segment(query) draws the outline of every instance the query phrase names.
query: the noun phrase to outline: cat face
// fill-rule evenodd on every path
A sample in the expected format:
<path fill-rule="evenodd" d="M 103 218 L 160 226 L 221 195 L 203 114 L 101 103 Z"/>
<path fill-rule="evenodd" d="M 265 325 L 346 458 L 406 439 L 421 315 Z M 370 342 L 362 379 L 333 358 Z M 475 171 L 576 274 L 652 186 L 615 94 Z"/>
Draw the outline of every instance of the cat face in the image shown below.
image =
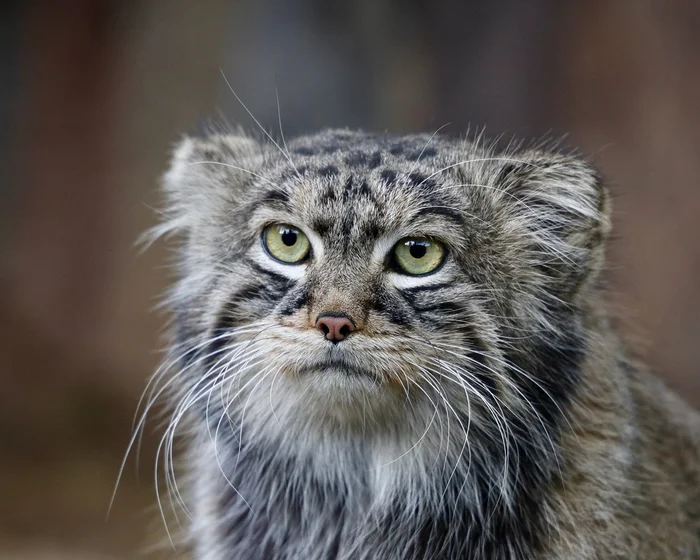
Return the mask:
<path fill-rule="evenodd" d="M 242 397 L 254 406 L 275 409 L 293 417 L 310 413 L 366 423 L 368 408 L 375 419 L 398 411 L 399 418 L 417 402 L 439 405 L 488 424 L 503 407 L 538 416 L 556 408 L 575 382 L 562 371 L 542 371 L 548 349 L 565 344 L 568 330 L 575 329 L 573 310 L 594 281 L 602 260 L 602 242 L 608 231 L 606 198 L 590 168 L 574 158 L 537 152 L 497 155 L 485 146 L 422 136 L 393 137 L 331 131 L 293 141 L 286 152 L 239 135 L 183 141 L 164 180 L 172 219 L 162 227 L 186 233 L 180 259 L 181 280 L 171 295 L 178 319 L 178 345 L 190 352 L 187 378 L 198 396 L 220 391 L 224 410 Z"/>

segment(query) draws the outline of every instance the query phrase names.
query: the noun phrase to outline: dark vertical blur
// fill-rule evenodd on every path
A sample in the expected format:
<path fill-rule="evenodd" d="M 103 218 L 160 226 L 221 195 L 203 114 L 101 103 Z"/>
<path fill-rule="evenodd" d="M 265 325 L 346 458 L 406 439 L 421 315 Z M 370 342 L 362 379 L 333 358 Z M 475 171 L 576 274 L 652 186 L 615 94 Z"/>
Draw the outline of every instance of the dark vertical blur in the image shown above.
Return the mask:
<path fill-rule="evenodd" d="M 108 524 L 104 518 L 138 397 L 157 361 L 163 317 L 150 311 L 169 279 L 160 243 L 140 257 L 133 241 L 157 219 L 157 183 L 172 143 L 183 132 L 196 132 L 221 109 L 227 119 L 253 129 L 256 125 L 225 84 L 221 70 L 247 107 L 266 128 L 278 136 L 280 117 L 287 136 L 322 127 L 344 126 L 397 131 L 437 130 L 456 136 L 485 127 L 489 136 L 536 138 L 569 134 L 565 142 L 580 149 L 603 171 L 615 196 L 617 238 L 611 250 L 610 286 L 655 369 L 689 400 L 700 404 L 700 192 L 697 178 L 700 167 L 700 4 L 695 0 L 615 1 L 553 0 L 476 2 L 448 0 L 238 0 L 133 0 L 37 0 L 0 3 L 0 497 L 0 558 L 132 558 L 150 542 L 149 533 L 162 537 L 152 486 L 154 437 L 146 437 L 140 468 L 130 462 Z"/>
<path fill-rule="evenodd" d="M 7 2 L 0 5 L 0 84 L 3 84 L 0 88 L 0 252 L 6 248 L 5 241 L 8 230 L 8 209 L 12 202 L 10 183 L 11 179 L 10 148 L 11 139 L 10 128 L 12 121 L 12 110 L 18 87 L 17 81 L 18 65 L 16 54 L 18 39 L 18 33 L 17 24 L 19 11 L 17 2 Z"/>

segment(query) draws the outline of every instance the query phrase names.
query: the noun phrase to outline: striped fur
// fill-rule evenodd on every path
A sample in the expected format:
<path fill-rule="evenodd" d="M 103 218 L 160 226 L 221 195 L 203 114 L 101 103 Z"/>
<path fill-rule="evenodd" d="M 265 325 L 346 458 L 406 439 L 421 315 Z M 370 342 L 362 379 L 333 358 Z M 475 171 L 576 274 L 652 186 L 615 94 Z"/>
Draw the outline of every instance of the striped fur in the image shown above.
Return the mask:
<path fill-rule="evenodd" d="M 699 418 L 631 361 L 614 333 L 601 296 L 600 277 L 610 225 L 609 199 L 596 173 L 574 156 L 533 149 L 499 153 L 489 144 L 421 135 L 400 137 L 336 130 L 296 139 L 283 149 L 238 133 L 182 140 L 164 180 L 168 215 L 157 234 L 179 233 L 178 280 L 167 301 L 176 316 L 172 352 L 155 385 L 171 396 L 173 413 L 163 442 L 171 497 L 193 516 L 186 540 L 196 558 L 204 560 L 256 559 L 441 559 L 700 558 Z M 442 240 L 449 256 L 433 274 L 411 278 L 392 265 L 391 251 L 397 240 L 414 234 Z M 278 221 L 303 229 L 311 241 L 311 259 L 297 266 L 275 262 L 260 243 L 263 227 Z M 314 327 L 315 317 L 328 312 L 350 314 L 358 329 L 346 340 L 334 346 Z M 174 437 L 183 435 L 189 443 L 189 478 L 181 496 L 170 460 Z"/>

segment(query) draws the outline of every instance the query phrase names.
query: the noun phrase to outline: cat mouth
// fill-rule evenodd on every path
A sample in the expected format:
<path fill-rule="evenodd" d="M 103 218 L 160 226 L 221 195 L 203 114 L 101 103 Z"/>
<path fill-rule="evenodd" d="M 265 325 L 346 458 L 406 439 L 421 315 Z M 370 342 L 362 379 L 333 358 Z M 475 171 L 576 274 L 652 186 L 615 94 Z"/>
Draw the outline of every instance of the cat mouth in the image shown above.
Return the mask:
<path fill-rule="evenodd" d="M 348 363 L 342 360 L 329 360 L 315 364 L 308 369 L 314 373 L 325 375 L 339 375 L 349 377 L 362 377 L 369 378 L 374 380 L 377 379 L 377 375 L 371 371 L 353 364 Z"/>

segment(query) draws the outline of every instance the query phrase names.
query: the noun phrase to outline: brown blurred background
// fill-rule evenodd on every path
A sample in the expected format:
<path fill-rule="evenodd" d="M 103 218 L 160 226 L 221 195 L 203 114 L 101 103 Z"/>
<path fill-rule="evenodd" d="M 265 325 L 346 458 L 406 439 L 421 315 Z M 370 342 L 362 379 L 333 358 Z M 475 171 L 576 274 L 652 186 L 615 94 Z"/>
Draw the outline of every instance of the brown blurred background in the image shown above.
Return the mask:
<path fill-rule="evenodd" d="M 157 363 L 163 315 L 150 311 L 168 281 L 162 244 L 139 256 L 133 242 L 156 220 L 157 178 L 164 168 L 171 144 L 183 132 L 197 133 L 207 118 L 221 114 L 252 129 L 254 124 L 224 84 L 220 68 L 256 117 L 277 135 L 277 90 L 286 136 L 325 126 L 352 126 L 371 130 L 430 131 L 451 122 L 444 132 L 455 135 L 485 125 L 488 134 L 529 138 L 570 133 L 566 142 L 588 154 L 605 175 L 616 197 L 616 240 L 611 251 L 610 279 L 618 304 L 627 309 L 634 334 L 647 342 L 648 361 L 688 400 L 700 404 L 700 4 L 695 0 L 532 0 L 456 1 L 448 0 L 243 0 L 238 2 L 170 0 L 50 0 L 3 1 L 0 8 L 0 458 L 0 559 L 145 558 L 153 535 L 162 538 L 153 489 L 154 424 L 146 440 L 140 468 L 130 461 L 109 521 L 105 515 L 139 395 Z"/>

